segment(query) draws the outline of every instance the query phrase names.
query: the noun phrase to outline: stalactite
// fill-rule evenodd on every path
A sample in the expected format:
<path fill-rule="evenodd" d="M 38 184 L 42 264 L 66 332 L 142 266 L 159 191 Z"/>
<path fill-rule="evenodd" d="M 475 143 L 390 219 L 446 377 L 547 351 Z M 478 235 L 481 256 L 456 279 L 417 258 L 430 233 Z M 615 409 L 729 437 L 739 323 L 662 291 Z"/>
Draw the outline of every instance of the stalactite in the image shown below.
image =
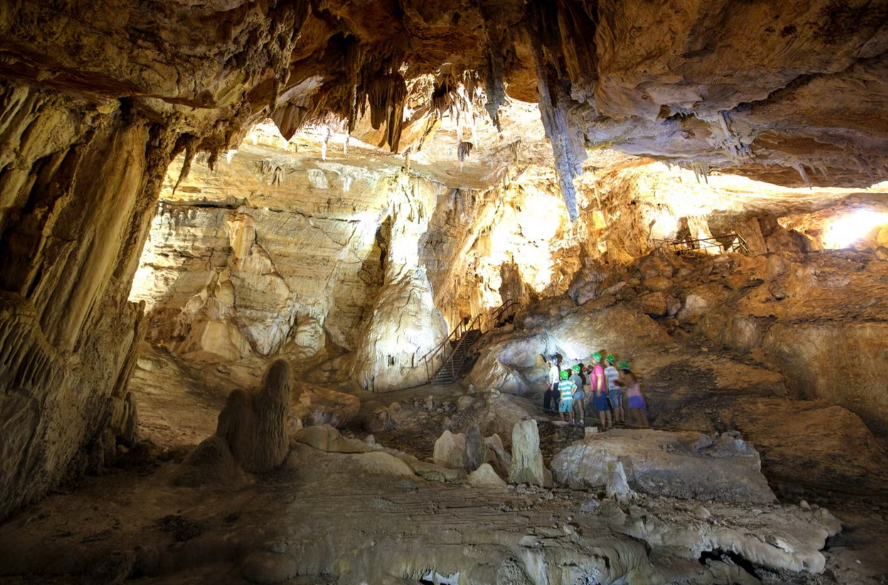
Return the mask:
<path fill-rule="evenodd" d="M 505 104 L 505 91 L 503 81 L 503 57 L 501 51 L 501 36 L 497 35 L 500 41 L 495 43 L 488 25 L 488 42 L 489 44 L 487 54 L 488 72 L 486 76 L 486 99 L 485 108 L 492 122 L 498 131 L 503 132 L 498 113 L 500 108 Z M 495 46 L 497 50 L 492 49 Z"/>
<path fill-rule="evenodd" d="M 347 134 L 349 135 L 353 131 L 358 118 L 358 95 L 359 75 L 366 56 L 366 48 L 358 42 L 351 42 L 346 46 L 345 57 L 345 66 L 347 82 L 349 85 L 349 98 L 348 111 Z"/>
<path fill-rule="evenodd" d="M 473 144 L 474 143 L 470 142 L 463 141 L 459 143 L 457 151 L 458 159 L 461 164 L 469 156 L 473 148 Z"/>
<path fill-rule="evenodd" d="M 539 107 L 545 132 L 552 146 L 558 180 L 571 222 L 578 220 L 576 193 L 574 179 L 582 173 L 581 164 L 586 158 L 583 134 L 570 126 L 567 108 L 570 98 L 560 81 L 550 79 L 547 65 L 539 42 L 532 42 L 534 60 L 540 96 Z M 531 25 L 529 32 L 531 39 L 535 38 L 535 29 Z"/>
<path fill-rule="evenodd" d="M 172 190 L 173 195 L 183 180 L 187 179 L 190 171 L 195 154 L 195 147 L 197 140 L 195 136 L 191 135 L 182 135 L 173 152 L 180 151 L 180 145 L 184 147 L 185 155 L 182 167 L 177 181 Z"/>
<path fill-rule="evenodd" d="M 742 143 L 740 139 L 734 134 L 730 128 L 730 120 L 728 111 L 723 111 L 719 113 L 718 120 L 725 138 L 721 141 L 720 146 L 731 160 L 737 163 L 742 163 L 755 158 L 750 145 Z"/>
<path fill-rule="evenodd" d="M 796 162 L 795 167 L 804 182 L 809 189 L 812 189 L 812 185 L 810 181 L 804 166 L 801 162 Z"/>

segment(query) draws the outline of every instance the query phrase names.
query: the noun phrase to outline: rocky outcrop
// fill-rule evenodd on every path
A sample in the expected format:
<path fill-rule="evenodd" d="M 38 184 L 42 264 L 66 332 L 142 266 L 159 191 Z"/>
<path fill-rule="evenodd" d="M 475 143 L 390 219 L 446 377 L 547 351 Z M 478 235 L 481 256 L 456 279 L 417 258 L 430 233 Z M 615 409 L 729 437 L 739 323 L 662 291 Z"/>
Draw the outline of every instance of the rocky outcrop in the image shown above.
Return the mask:
<path fill-rule="evenodd" d="M 758 452 L 740 438 L 739 433 L 729 433 L 711 437 L 705 434 L 642 430 L 613 430 L 606 433 L 597 433 L 564 449 L 553 458 L 551 465 L 556 482 L 575 487 L 613 486 L 613 475 L 618 472 L 630 489 L 646 493 L 692 499 L 737 502 L 771 503 L 775 498 L 762 474 Z"/>
<path fill-rule="evenodd" d="M 0 481 L 0 517 L 43 494 L 59 481 L 72 459 L 71 475 L 98 469 L 114 455 L 115 435 L 105 427 L 122 429 L 127 421 L 113 419 L 133 410 L 124 408 L 129 377 L 136 358 L 135 349 L 143 334 L 141 306 L 125 302 L 159 184 L 174 148 L 175 136 L 137 116 L 125 116 L 116 103 L 66 98 L 51 92 L 5 82 L 0 90 L 0 108 L 3 114 L 3 183 L 0 187 L 0 244 L 4 251 L 0 260 L 0 338 L 0 442 L 3 446 L 3 472 Z"/>
<path fill-rule="evenodd" d="M 546 477 L 547 471 L 544 465 L 540 445 L 539 433 L 536 421 L 531 419 L 519 422 L 514 425 L 512 433 L 512 460 L 509 472 L 509 483 L 518 484 L 524 483 L 537 486 L 545 486 L 550 484 L 550 480 Z"/>
<path fill-rule="evenodd" d="M 247 393 L 236 390 L 231 393 L 220 415 L 216 435 L 226 440 L 234 458 L 244 470 L 253 473 L 267 472 L 281 464 L 287 455 L 289 442 L 286 425 L 290 407 L 292 381 L 292 371 L 287 361 L 277 360 L 269 368 L 257 392 Z"/>
<path fill-rule="evenodd" d="M 838 488 L 847 493 L 873 494 L 884 492 L 887 480 L 885 470 L 888 465 L 888 455 L 860 418 L 846 409 L 822 400 L 804 401 L 773 397 L 725 396 L 701 400 L 662 415 L 657 421 L 666 426 L 697 430 L 708 434 L 736 430 L 753 442 L 761 455 L 763 472 L 783 495 L 790 497 L 803 492 L 828 493 Z"/>
<path fill-rule="evenodd" d="M 447 336 L 445 321 L 435 307 L 431 290 L 427 277 L 418 266 L 419 238 L 426 230 L 436 194 L 434 185 L 402 177 L 390 185 L 392 223 L 390 241 L 385 262 L 385 277 L 381 290 L 374 302 L 372 312 L 366 323 L 360 345 L 356 351 L 353 375 L 367 389 L 378 392 L 419 385 L 428 382 L 430 373 L 437 370 L 443 356 L 439 355 L 431 362 L 423 361 Z"/>
<path fill-rule="evenodd" d="M 360 401 L 357 397 L 318 386 L 296 381 L 292 394 L 292 403 L 290 407 L 290 425 L 304 427 L 328 424 L 334 427 L 338 427 L 344 425 L 356 416 L 360 407 Z"/>

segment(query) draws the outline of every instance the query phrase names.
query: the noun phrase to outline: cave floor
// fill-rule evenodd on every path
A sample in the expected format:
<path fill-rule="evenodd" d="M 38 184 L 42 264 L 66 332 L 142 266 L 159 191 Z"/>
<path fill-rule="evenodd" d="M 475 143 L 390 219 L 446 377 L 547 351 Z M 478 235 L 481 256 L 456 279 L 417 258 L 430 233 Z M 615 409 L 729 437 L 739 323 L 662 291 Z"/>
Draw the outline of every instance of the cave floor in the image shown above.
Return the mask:
<path fill-rule="evenodd" d="M 283 468 L 244 486 L 192 488 L 172 486 L 170 479 L 178 464 L 170 461 L 114 471 L 106 476 L 87 478 L 78 489 L 54 495 L 21 511 L 0 527 L 0 565 L 5 583 L 120 583 L 127 575 L 144 583 L 230 583 L 263 582 L 314 583 L 417 583 L 433 570 L 445 577 L 459 571 L 480 583 L 525 583 L 520 580 L 497 580 L 520 560 L 522 566 L 539 566 L 552 583 L 599 582 L 649 583 L 751 581 L 747 568 L 765 583 L 885 583 L 888 572 L 888 531 L 884 514 L 852 503 L 835 512 L 845 523 L 845 530 L 828 542 L 826 572 L 816 576 L 735 564 L 730 555 L 699 561 L 701 543 L 712 543 L 719 529 L 740 534 L 740 550 L 762 533 L 798 535 L 816 528 L 817 506 L 808 512 L 792 504 L 754 507 L 641 496 L 622 510 L 600 494 L 582 490 L 527 488 L 488 488 L 428 481 L 389 469 L 355 466 L 357 455 L 323 453 L 307 447 L 295 447 Z M 586 509 L 592 499 L 597 510 Z"/>
<path fill-rule="evenodd" d="M 621 551 L 599 577 L 637 582 L 673 582 L 694 576 L 689 582 L 719 582 L 717 578 L 696 557 L 646 543 L 624 527 L 636 516 L 655 510 L 658 518 L 692 523 L 696 502 L 647 497 L 629 508 L 629 521 L 580 512 L 584 502 L 605 495 L 586 491 L 482 488 L 354 471 L 339 454 L 294 454 L 282 470 L 245 487 L 174 488 L 169 481 L 187 448 L 214 433 L 217 415 L 229 391 L 244 383 L 221 368 L 198 367 L 176 360 L 157 348 L 143 351 L 132 385 L 139 404 L 140 432 L 166 452 L 154 452 L 129 469 L 116 469 L 108 476 L 88 478 L 76 489 L 55 495 L 19 513 L 0 528 L 0 563 L 16 582 L 81 582 L 80 574 L 100 583 L 118 564 L 145 583 L 243 583 L 248 571 L 284 571 L 292 583 L 349 583 L 362 572 L 385 568 L 372 583 L 416 583 L 425 569 L 463 569 L 476 576 L 528 548 L 514 544 L 526 535 L 572 550 L 560 562 L 546 556 L 548 564 L 571 564 L 597 546 Z M 888 583 L 888 497 L 864 498 L 837 493 L 831 497 L 807 497 L 810 504 L 825 506 L 842 521 L 843 531 L 828 541 L 825 573 L 816 576 L 758 570 L 756 577 L 768 583 Z M 424 386 L 382 394 L 350 390 L 362 399 L 359 415 L 342 430 L 347 437 L 367 438 L 366 421 L 375 409 L 397 402 L 408 413 L 395 430 L 374 435 L 378 443 L 423 459 L 429 458 L 446 419 L 461 423 L 454 402 L 467 392 L 459 386 Z M 546 459 L 582 435 L 582 429 L 550 425 L 535 396 L 511 400 L 540 421 L 541 446 Z M 270 549 L 285 551 L 284 558 L 266 557 Z M 750 519 L 751 508 L 729 513 Z M 782 506 L 795 511 L 798 498 Z M 654 572 L 641 578 L 638 567 Z M 474 558 L 468 564 L 453 559 Z"/>

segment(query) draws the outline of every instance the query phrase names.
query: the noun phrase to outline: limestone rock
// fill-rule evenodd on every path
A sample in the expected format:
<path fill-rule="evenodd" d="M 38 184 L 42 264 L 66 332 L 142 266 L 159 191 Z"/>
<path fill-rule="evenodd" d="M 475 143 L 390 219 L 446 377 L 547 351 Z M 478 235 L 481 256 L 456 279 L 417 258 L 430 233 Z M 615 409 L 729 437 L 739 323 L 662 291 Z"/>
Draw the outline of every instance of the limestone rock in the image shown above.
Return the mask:
<path fill-rule="evenodd" d="M 653 292 L 660 292 L 665 291 L 671 288 L 673 284 L 672 280 L 663 276 L 657 276 L 644 279 L 644 287 Z"/>
<path fill-rule="evenodd" d="M 337 430 L 329 425 L 322 425 L 308 427 L 295 432 L 292 436 L 292 440 L 308 445 L 320 450 L 328 452 L 349 453 L 361 453 L 374 451 L 374 448 L 361 442 L 355 441 L 350 441 L 341 436 Z"/>
<path fill-rule="evenodd" d="M 385 452 L 370 452 L 361 454 L 345 455 L 350 458 L 351 464 L 355 466 L 357 473 L 365 472 L 367 473 L 400 477 L 415 477 L 414 472 L 409 465 L 397 457 Z"/>
<path fill-rule="evenodd" d="M 697 433 L 642 430 L 612 430 L 577 442 L 558 453 L 551 463 L 556 481 L 562 484 L 591 487 L 613 484 L 614 463 L 619 462 L 624 470 L 629 488 L 644 493 L 694 499 L 742 502 L 769 503 L 774 501 L 774 496 L 761 472 L 759 454 L 747 444 L 734 445 L 725 452 L 713 447 L 695 451 L 692 447 L 699 438 Z"/>
<path fill-rule="evenodd" d="M 693 289 L 686 294 L 683 304 L 682 309 L 678 312 L 677 316 L 680 321 L 688 323 L 696 323 L 708 312 L 713 310 L 720 306 L 725 300 L 725 293 L 720 285 L 701 285 Z"/>
<path fill-rule="evenodd" d="M 509 483 L 516 484 L 524 483 L 539 486 L 547 486 L 542 454 L 540 450 L 539 433 L 536 421 L 531 419 L 519 422 L 514 425 L 512 433 L 512 462 L 509 472 Z"/>
<path fill-rule="evenodd" d="M 663 329 L 649 317 L 637 311 L 622 307 L 616 306 L 592 313 L 579 313 L 559 320 L 550 330 L 551 337 L 567 359 L 576 360 L 586 359 L 594 352 L 606 348 L 610 351 L 616 352 L 633 350 L 653 344 L 668 341 L 669 337 Z"/>
<path fill-rule="evenodd" d="M 287 422 L 291 399 L 292 373 L 289 363 L 283 360 L 277 360 L 269 368 L 258 391 L 246 393 L 237 389 L 231 393 L 219 417 L 216 435 L 226 440 L 236 461 L 247 471 L 255 473 L 266 472 L 280 465 L 286 457 L 288 449 Z"/>
<path fill-rule="evenodd" d="M 433 459 L 436 464 L 456 469 L 467 469 L 466 444 L 466 435 L 459 433 L 455 434 L 446 429 L 436 441 L 434 447 Z"/>
<path fill-rule="evenodd" d="M 608 498 L 613 498 L 622 503 L 626 503 L 632 500 L 635 494 L 629 486 L 625 471 L 621 461 L 613 461 L 610 466 L 611 469 L 606 487 L 606 493 Z"/>
<path fill-rule="evenodd" d="M 328 424 L 334 427 L 338 427 L 345 424 L 357 414 L 360 407 L 360 401 L 357 397 L 318 386 L 296 381 L 294 388 L 290 413 L 291 419 L 298 419 L 303 426 L 307 426 Z"/>
<path fill-rule="evenodd" d="M 466 431 L 465 446 L 466 460 L 467 470 L 476 470 L 485 460 L 485 456 L 486 446 L 478 424 L 474 424 Z"/>
<path fill-rule="evenodd" d="M 725 396 L 695 402 L 664 415 L 660 424 L 694 429 L 710 433 L 732 428 L 741 430 L 761 451 L 763 471 L 773 484 L 783 487 L 787 496 L 793 495 L 794 485 L 803 484 L 804 489 L 828 492 L 839 482 L 847 492 L 866 494 L 879 489 L 887 482 L 888 456 L 861 419 L 846 409 L 822 400 L 801 401 L 775 397 Z M 835 460 L 834 453 L 844 453 L 840 460 Z"/>
<path fill-rule="evenodd" d="M 642 312 L 652 316 L 663 316 L 667 315 L 669 308 L 668 301 L 669 297 L 664 292 L 653 292 L 639 297 L 638 301 Z"/>
<path fill-rule="evenodd" d="M 207 485 L 238 485 L 248 481 L 245 474 L 232 455 L 227 442 L 223 437 L 213 436 L 206 439 L 187 455 L 180 467 L 173 474 L 172 483 L 179 486 L 196 487 Z"/>
<path fill-rule="evenodd" d="M 508 475 L 512 460 L 511 454 L 506 451 L 503 445 L 501 438 L 498 434 L 494 434 L 484 439 L 484 444 L 486 448 L 484 462 L 491 464 L 498 473 L 506 476 Z"/>
<path fill-rule="evenodd" d="M 505 487 L 507 484 L 494 470 L 489 464 L 485 463 L 469 474 L 467 480 L 469 484 L 478 487 Z"/>
<path fill-rule="evenodd" d="M 411 457 L 405 457 L 401 459 L 409 465 L 415 474 L 430 481 L 434 481 L 451 483 L 463 480 L 467 477 L 465 470 L 446 467 L 418 460 Z"/>

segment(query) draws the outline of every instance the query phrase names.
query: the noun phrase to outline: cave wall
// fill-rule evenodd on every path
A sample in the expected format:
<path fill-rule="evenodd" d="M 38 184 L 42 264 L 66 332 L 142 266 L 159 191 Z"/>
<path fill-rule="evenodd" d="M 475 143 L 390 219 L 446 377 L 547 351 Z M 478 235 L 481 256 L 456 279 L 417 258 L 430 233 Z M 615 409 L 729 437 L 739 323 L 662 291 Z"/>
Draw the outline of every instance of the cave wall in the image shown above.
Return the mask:
<path fill-rule="evenodd" d="M 135 346 L 143 335 L 141 306 L 127 302 L 130 282 L 135 271 L 158 190 L 176 141 L 167 131 L 114 104 L 78 100 L 28 86 L 4 83 L 0 95 L 2 114 L 0 190 L 0 244 L 4 251 L 0 259 L 0 337 L 3 341 L 0 353 L 0 466 L 0 517 L 47 492 L 69 470 L 75 473 L 87 467 L 100 468 L 105 455 L 114 453 L 116 434 L 125 435 L 132 409 L 126 395 L 128 378 L 135 359 Z"/>
<path fill-rule="evenodd" d="M 437 202 L 441 186 L 423 179 L 401 174 L 388 181 L 389 216 L 392 220 L 384 267 L 384 279 L 381 289 L 374 302 L 372 311 L 363 324 L 361 340 L 354 357 L 353 377 L 364 387 L 373 391 L 380 392 L 424 384 L 440 364 L 440 359 L 423 360 L 444 341 L 448 333 L 447 324 L 435 305 L 432 288 L 427 274 L 419 262 L 420 238 L 427 231 L 430 218 Z"/>

